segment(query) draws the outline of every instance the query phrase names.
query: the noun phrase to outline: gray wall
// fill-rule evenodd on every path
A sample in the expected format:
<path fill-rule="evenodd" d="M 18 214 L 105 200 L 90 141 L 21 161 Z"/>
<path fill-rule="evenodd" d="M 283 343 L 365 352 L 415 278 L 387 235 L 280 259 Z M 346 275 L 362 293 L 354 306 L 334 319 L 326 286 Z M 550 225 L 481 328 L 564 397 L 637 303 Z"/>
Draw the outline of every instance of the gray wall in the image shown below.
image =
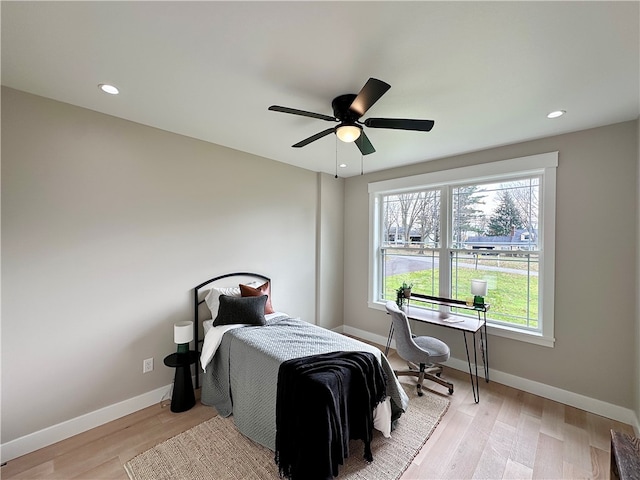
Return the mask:
<path fill-rule="evenodd" d="M 319 275 L 318 281 L 317 312 L 318 325 L 330 329 L 340 329 L 343 324 L 343 303 L 344 299 L 343 276 L 344 233 L 342 228 L 335 228 L 335 225 L 344 225 L 344 179 L 340 178 L 336 179 L 328 175 L 319 175 L 318 180 L 319 235 L 318 242 L 318 247 L 316 252 Z"/>
<path fill-rule="evenodd" d="M 638 184 L 638 125 L 636 121 L 527 142 L 347 179 L 345 189 L 345 299 L 345 325 L 387 337 L 388 319 L 384 312 L 367 308 L 368 242 L 369 225 L 367 184 L 370 182 L 559 150 L 557 183 L 555 327 L 556 348 L 544 347 L 490 335 L 490 364 L 492 369 L 634 410 L 637 406 L 637 328 L 636 269 L 638 206 L 636 194 Z M 465 360 L 464 346 L 458 333 L 435 327 L 427 327 L 417 332 L 436 335 L 449 343 L 454 357 Z"/>
<path fill-rule="evenodd" d="M 639 119 L 638 124 L 637 147 L 638 145 L 638 170 L 636 194 L 638 198 L 636 198 L 638 209 L 638 226 L 636 243 L 638 247 L 637 255 L 636 294 L 637 320 L 636 329 L 636 360 L 635 381 L 634 381 L 636 396 L 635 410 L 638 421 L 640 424 L 640 121 Z"/>
<path fill-rule="evenodd" d="M 330 203 L 324 212 L 318 187 L 329 178 L 325 196 L 342 192 L 343 182 L 330 177 L 10 89 L 2 89 L 2 437 L 3 443 L 171 384 L 174 371 L 164 366 L 161 359 L 174 351 L 172 323 L 192 319 L 191 289 L 202 281 L 224 272 L 249 270 L 272 276 L 273 307 L 316 324 L 316 279 L 340 287 L 339 295 L 329 289 L 324 294 L 339 303 L 338 318 L 333 311 L 326 322 L 342 325 L 342 208 Z M 320 265 L 316 261 L 318 237 L 329 249 L 338 248 L 339 257 L 324 256 Z M 142 360 L 151 356 L 156 360 L 154 372 L 142 375 Z"/>

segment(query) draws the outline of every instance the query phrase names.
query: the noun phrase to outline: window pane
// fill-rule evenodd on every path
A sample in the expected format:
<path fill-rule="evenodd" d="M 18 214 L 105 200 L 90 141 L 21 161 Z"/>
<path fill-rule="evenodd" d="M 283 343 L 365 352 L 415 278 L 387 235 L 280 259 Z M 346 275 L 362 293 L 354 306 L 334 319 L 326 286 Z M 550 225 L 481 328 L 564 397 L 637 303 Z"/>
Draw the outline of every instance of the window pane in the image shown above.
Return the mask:
<path fill-rule="evenodd" d="M 497 183 L 461 186 L 452 189 L 452 230 L 451 244 L 453 248 L 465 248 L 495 250 L 539 250 L 539 241 L 538 234 L 540 177 L 534 177 Z"/>
<path fill-rule="evenodd" d="M 434 247 L 438 246 L 440 241 L 440 192 L 436 190 L 425 191 L 383 196 L 383 222 L 382 242 L 383 247 L 389 246 L 398 247 L 413 247 L 417 246 Z"/>
<path fill-rule="evenodd" d="M 425 190 L 384 196 L 382 204 L 383 209 L 382 256 L 382 300 L 396 300 L 396 290 L 405 282 L 414 286 L 412 291 L 432 295 L 438 295 L 439 267 L 438 252 L 434 250 L 440 245 L 440 190 Z"/>
<path fill-rule="evenodd" d="M 539 249 L 538 234 L 540 177 L 535 177 L 484 184 L 459 186 L 452 189 L 451 285 L 452 297 L 466 301 L 470 296 L 470 279 L 483 279 L 488 281 L 489 292 L 485 301 L 491 305 L 488 317 L 489 321 L 538 330 L 538 266 Z"/>
<path fill-rule="evenodd" d="M 413 284 L 412 292 L 438 296 L 439 280 L 439 257 L 437 251 L 426 249 L 388 248 L 383 250 L 382 260 L 383 266 L 383 285 L 382 300 L 396 300 L 396 290 L 404 283 Z"/>
<path fill-rule="evenodd" d="M 489 321 L 535 330 L 540 330 L 538 311 L 538 282 L 539 254 L 521 251 L 481 250 L 452 251 L 451 258 L 452 279 L 451 286 L 453 298 L 465 301 L 471 297 L 471 279 L 480 279 L 488 281 L 488 292 L 485 302 L 490 304 L 490 309 L 487 315 Z M 465 314 L 464 309 L 457 313 Z"/>

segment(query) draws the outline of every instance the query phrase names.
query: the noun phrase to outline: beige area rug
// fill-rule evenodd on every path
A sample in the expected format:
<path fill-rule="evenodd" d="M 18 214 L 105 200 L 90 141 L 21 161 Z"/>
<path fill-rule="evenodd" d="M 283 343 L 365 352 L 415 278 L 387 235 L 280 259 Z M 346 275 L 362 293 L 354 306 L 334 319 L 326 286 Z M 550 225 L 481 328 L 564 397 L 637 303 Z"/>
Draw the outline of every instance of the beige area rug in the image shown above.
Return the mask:
<path fill-rule="evenodd" d="M 236 429 L 231 417 L 227 418 L 217 416 L 176 436 L 137 456 L 125 464 L 125 469 L 131 480 L 211 480 L 280 480 L 272 451 L 248 439 Z M 363 458 L 363 441 L 350 442 L 350 456 L 340 470 L 338 480 L 396 480 L 401 476 L 427 440 L 449 407 L 449 399 L 427 391 L 420 398 L 408 384 L 405 388 L 410 398 L 410 404 L 406 413 L 400 418 L 397 428 L 392 433 L 392 438 L 386 439 L 376 430 L 372 444 L 373 462 L 369 465 Z"/>

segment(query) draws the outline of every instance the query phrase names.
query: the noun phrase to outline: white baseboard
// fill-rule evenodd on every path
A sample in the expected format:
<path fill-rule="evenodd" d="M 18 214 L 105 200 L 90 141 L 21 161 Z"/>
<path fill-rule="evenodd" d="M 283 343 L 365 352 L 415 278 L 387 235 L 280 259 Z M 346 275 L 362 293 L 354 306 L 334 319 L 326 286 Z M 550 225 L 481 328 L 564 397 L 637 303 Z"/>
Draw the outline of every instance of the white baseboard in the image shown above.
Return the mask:
<path fill-rule="evenodd" d="M 534 381 L 526 379 L 490 368 L 489 374 L 490 380 L 511 387 L 571 406 L 602 416 L 628 424 L 634 427 L 636 434 L 640 434 L 640 421 L 633 410 L 575 393 Z M 386 337 L 345 325 L 341 333 L 354 336 L 384 346 L 388 343 Z M 458 359 L 452 357 L 446 362 L 446 366 L 468 373 L 468 364 L 466 359 Z M 485 381 L 480 381 L 480 396 L 482 399 L 482 385 Z M 391 347 L 395 349 L 395 341 L 392 340 Z"/>
<path fill-rule="evenodd" d="M 3 463 L 91 429 L 130 414 L 160 402 L 171 385 L 168 385 L 124 401 L 103 408 L 24 436 L 0 445 L 0 456 Z"/>
<path fill-rule="evenodd" d="M 153 405 L 160 402 L 171 384 L 118 403 L 24 436 L 0 445 L 0 458 L 3 463 L 104 424 Z M 490 379 L 499 383 L 609 418 L 631 425 L 635 428 L 636 434 L 640 434 L 640 422 L 632 410 L 537 382 L 525 379 L 490 368 Z M 387 337 L 378 335 L 346 325 L 331 330 L 354 336 L 384 346 L 386 345 Z M 452 358 L 447 362 L 447 366 L 461 371 L 468 372 L 467 360 Z M 482 399 L 482 381 L 480 387 L 480 394 Z M 395 342 L 392 341 L 391 347 L 395 349 Z"/>

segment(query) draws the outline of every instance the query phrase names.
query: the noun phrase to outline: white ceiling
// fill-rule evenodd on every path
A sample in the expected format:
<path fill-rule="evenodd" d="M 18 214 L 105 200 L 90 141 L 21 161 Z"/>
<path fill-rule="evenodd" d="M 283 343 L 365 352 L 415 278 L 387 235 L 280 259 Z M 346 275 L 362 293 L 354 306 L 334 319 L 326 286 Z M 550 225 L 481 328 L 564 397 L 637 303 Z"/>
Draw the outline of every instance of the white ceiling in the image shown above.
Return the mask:
<path fill-rule="evenodd" d="M 298 150 L 290 146 L 332 125 L 321 120 L 267 111 L 272 104 L 332 115 L 331 99 L 343 93 L 357 93 L 370 76 L 386 81 L 392 88 L 363 116 L 435 119 L 435 126 L 430 133 L 364 128 L 377 152 L 364 158 L 365 173 L 471 151 L 634 119 L 639 117 L 639 2 L 619 2 L 6 2 L 1 2 L 2 84 L 10 87 L 316 171 L 335 173 L 336 160 L 349 166 L 339 171 L 341 177 L 360 174 L 361 157 L 356 145 L 341 143 L 332 134 Z M 122 91 L 117 97 L 104 94 L 96 87 L 100 83 L 113 83 Z M 546 118 L 547 112 L 564 108 L 568 113 L 555 121 Z"/>

